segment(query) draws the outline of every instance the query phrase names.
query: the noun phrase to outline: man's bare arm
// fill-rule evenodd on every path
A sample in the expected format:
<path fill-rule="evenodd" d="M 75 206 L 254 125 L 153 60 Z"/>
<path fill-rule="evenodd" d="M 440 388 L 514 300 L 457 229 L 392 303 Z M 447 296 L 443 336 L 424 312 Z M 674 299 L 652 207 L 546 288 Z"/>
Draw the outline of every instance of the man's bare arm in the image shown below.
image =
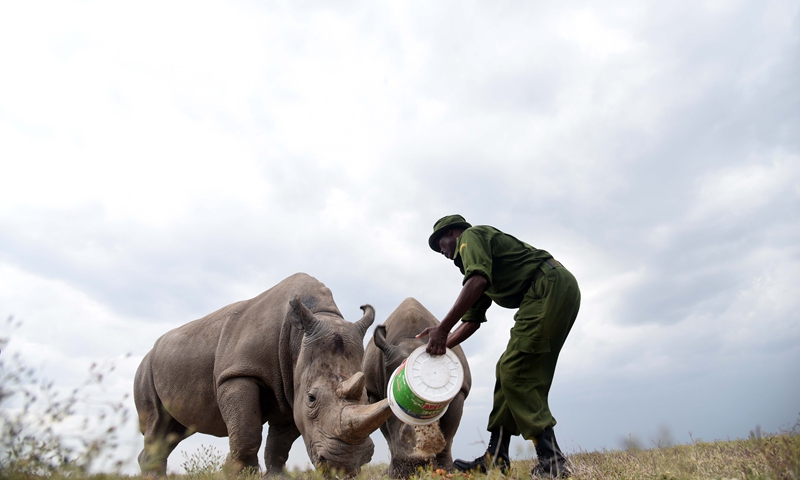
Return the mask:
<path fill-rule="evenodd" d="M 430 337 L 426 351 L 432 355 L 440 355 L 444 354 L 448 343 L 448 334 L 453 327 L 469 309 L 473 306 L 485 289 L 488 282 L 486 278 L 481 275 L 476 274 L 471 276 L 465 283 L 454 304 L 437 327 L 429 327 L 419 334 L 417 338 L 423 337 L 427 335 Z M 474 333 L 474 330 L 468 334 Z M 468 335 L 461 339 L 468 337 Z"/>
<path fill-rule="evenodd" d="M 449 335 L 447 341 L 447 348 L 452 348 L 461 343 L 471 336 L 476 331 L 479 329 L 481 324 L 477 322 L 462 322 L 460 326 Z"/>

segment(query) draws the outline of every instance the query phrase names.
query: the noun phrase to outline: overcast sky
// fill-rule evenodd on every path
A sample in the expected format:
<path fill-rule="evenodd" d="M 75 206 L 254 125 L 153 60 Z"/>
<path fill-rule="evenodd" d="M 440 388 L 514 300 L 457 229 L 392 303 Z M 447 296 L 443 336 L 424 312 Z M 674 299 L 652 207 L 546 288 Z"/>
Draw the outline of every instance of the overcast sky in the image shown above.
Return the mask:
<path fill-rule="evenodd" d="M 576 275 L 583 293 L 581 312 L 562 352 L 551 397 L 559 442 L 569 451 L 621 448 L 627 438 L 645 444 L 747 437 L 757 426 L 769 433 L 792 427 L 800 417 L 800 8 L 796 0 L 679 0 L 668 2 L 632 1 L 598 2 L 3 2 L 0 8 L 0 314 L 21 322 L 4 357 L 16 350 L 64 389 L 81 382 L 91 362 L 114 362 L 118 369 L 106 379 L 111 397 L 131 392 L 134 371 L 160 334 L 233 302 L 253 297 L 295 272 L 308 272 L 330 287 L 345 318 L 357 320 L 363 303 L 375 305 L 378 325 L 405 297 L 415 297 L 441 319 L 457 296 L 461 279 L 457 268 L 426 245 L 435 220 L 457 212 L 474 224 L 490 224 L 550 252 Z M 473 458 L 483 452 L 496 361 L 505 346 L 514 311 L 492 306 L 488 324 L 463 344 L 475 380 L 452 451 L 456 458 Z M 212 444 L 227 452 L 227 441 L 196 434 L 170 457 L 170 471 L 180 471 L 184 453 Z M 134 473 L 142 439 L 132 422 L 126 429 L 126 471 Z M 299 440 L 291 452 L 290 465 L 304 467 L 309 460 Z M 530 458 L 533 450 L 518 438 L 511 444 L 514 458 Z M 386 443 L 378 433 L 374 461 L 388 462 Z"/>

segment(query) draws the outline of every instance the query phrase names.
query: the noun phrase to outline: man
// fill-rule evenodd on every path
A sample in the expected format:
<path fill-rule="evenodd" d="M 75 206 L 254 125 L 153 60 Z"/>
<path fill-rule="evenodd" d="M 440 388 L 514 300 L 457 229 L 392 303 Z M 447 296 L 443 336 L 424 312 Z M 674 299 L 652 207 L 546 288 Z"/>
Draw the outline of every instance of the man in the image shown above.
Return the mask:
<path fill-rule="evenodd" d="M 486 454 L 472 461 L 456 460 L 453 465 L 461 471 L 477 471 L 483 473 L 496 466 L 505 474 L 510 466 L 508 451 L 511 436 L 520 435 L 534 442 L 539 462 L 530 473 L 535 477 L 553 478 L 569 476 L 566 459 L 556 441 L 553 429 L 556 422 L 549 409 L 548 397 L 559 353 L 578 313 L 580 301 L 580 291 L 575 277 L 547 252 L 533 247 L 491 226 L 472 226 L 461 215 L 449 215 L 438 220 L 429 239 L 429 247 L 453 261 L 463 275 L 463 287 L 453 306 L 437 327 L 430 327 L 421 332 L 417 337 L 429 336 L 427 352 L 432 355 L 441 355 L 471 336 L 486 319 L 485 313 L 493 301 L 502 307 L 518 309 L 507 347 L 497 363 L 493 407 L 488 424 L 490 439 Z M 449 333 L 460 318 L 462 323 L 454 332 Z"/>

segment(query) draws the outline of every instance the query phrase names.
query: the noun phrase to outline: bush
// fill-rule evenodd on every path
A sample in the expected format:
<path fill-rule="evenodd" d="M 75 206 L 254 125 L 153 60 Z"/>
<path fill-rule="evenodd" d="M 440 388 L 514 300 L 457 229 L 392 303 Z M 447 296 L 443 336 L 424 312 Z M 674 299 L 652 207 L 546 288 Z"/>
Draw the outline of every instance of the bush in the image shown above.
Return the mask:
<path fill-rule="evenodd" d="M 113 461 L 111 456 L 119 443 L 119 428 L 126 423 L 128 412 L 122 401 L 116 402 L 98 401 L 93 398 L 92 392 L 102 388 L 102 383 L 106 375 L 114 370 L 114 364 L 92 364 L 89 370 L 89 378 L 79 387 L 66 394 L 55 388 L 53 382 L 39 377 L 35 369 L 28 366 L 18 353 L 8 357 L 7 348 L 11 338 L 4 333 L 0 338 L 0 470 L 4 475 L 88 474 L 92 467 L 104 461 L 117 471 L 121 469 L 122 461 Z M 9 318 L 6 325 L 13 329 L 21 326 Z"/>
<path fill-rule="evenodd" d="M 225 462 L 225 456 L 219 450 L 212 446 L 201 445 L 200 450 L 190 456 L 185 452 L 183 452 L 184 462 L 182 466 L 186 472 L 187 478 L 194 479 L 213 478 L 217 476 L 221 473 Z"/>

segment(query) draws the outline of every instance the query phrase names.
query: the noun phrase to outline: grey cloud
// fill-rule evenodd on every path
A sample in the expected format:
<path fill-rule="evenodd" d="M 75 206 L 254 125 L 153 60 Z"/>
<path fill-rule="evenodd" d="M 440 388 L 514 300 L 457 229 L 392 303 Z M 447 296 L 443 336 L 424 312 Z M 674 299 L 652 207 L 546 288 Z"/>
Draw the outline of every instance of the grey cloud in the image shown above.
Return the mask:
<path fill-rule="evenodd" d="M 791 315 L 798 301 L 781 297 L 781 309 L 740 298 L 760 273 L 783 267 L 775 292 L 790 291 L 798 263 L 798 173 L 796 163 L 800 128 L 797 8 L 788 30 L 772 29 L 763 22 L 768 3 L 749 2 L 740 10 L 714 12 L 697 3 L 621 5 L 621 10 L 594 11 L 604 22 L 630 36 L 631 49 L 599 61 L 559 37 L 556 27 L 564 7 L 509 2 L 497 4 L 413 5 L 400 20 L 376 6 L 324 6 L 333 21 L 344 20 L 376 48 L 401 78 L 388 78 L 398 113 L 390 138 L 365 181 L 351 177 L 345 168 L 285 148 L 275 133 L 280 121 L 272 102 L 303 102 L 300 91 L 292 99 L 279 82 L 280 60 L 263 68 L 264 85 L 247 96 L 250 119 L 216 107 L 189 112 L 235 134 L 255 152 L 265 184 L 264 206 L 243 205 L 212 191 L 169 225 L 153 226 L 112 218 L 100 203 L 65 210 L 19 210 L 3 216 L 0 231 L 1 260 L 33 274 L 66 282 L 148 333 L 189 321 L 234 301 L 256 295 L 295 271 L 307 271 L 330 287 L 345 318 L 358 318 L 363 302 L 375 305 L 380 323 L 406 296 L 414 296 L 440 318 L 458 295 L 459 271 L 425 245 L 434 221 L 443 215 L 461 212 L 470 222 L 494 225 L 538 247 L 574 259 L 575 265 L 613 265 L 607 276 L 642 275 L 633 285 L 606 292 L 604 271 L 578 277 L 587 298 L 571 341 L 589 342 L 607 356 L 592 359 L 568 341 L 551 398 L 561 439 L 585 449 L 608 447 L 627 434 L 649 439 L 660 425 L 667 425 L 677 442 L 688 441 L 687 430 L 706 439 L 745 434 L 759 422 L 771 432 L 793 417 L 799 349 Z M 464 346 L 476 361 L 476 386 L 454 448 L 455 456 L 478 455 L 491 400 L 477 392 L 491 392 L 493 361 L 501 352 L 487 352 L 487 335 Z M 784 177 L 748 201 L 701 211 L 705 186 L 735 170 L 753 167 Z M 305 55 L 308 15 L 320 12 L 314 3 L 271 9 L 296 21 L 282 37 L 290 55 Z M 333 190 L 344 191 L 363 214 L 344 226 L 322 217 Z M 591 334 L 604 327 L 628 336 L 642 327 L 664 334 L 632 344 L 618 341 L 605 352 Z M 743 341 L 725 330 L 748 316 L 769 331 Z M 423 119 L 416 102 L 442 102 L 442 118 Z M 514 312 L 493 308 L 492 334 L 501 330 Z M 594 8 L 589 2 L 577 2 L 567 8 Z M 601 291 L 607 298 L 591 303 Z"/>

